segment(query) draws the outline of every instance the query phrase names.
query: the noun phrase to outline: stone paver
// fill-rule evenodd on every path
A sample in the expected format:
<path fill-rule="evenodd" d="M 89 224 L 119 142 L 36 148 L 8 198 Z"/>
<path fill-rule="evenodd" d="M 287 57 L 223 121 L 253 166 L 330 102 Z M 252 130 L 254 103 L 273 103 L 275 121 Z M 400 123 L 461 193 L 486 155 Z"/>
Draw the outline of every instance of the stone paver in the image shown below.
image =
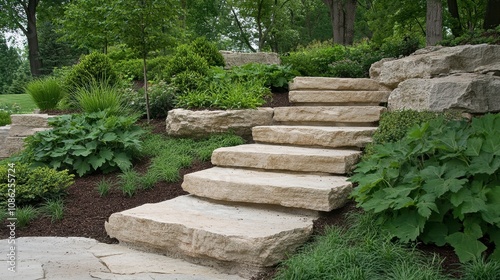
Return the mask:
<path fill-rule="evenodd" d="M 8 271 L 8 264 L 5 260 L 1 262 L 4 270 L 0 274 L 0 279 L 18 280 L 65 280 L 69 279 L 82 280 L 98 279 L 135 280 L 151 279 L 164 280 L 193 280 L 197 279 L 220 280 L 239 280 L 244 278 L 234 275 L 222 274 L 211 268 L 193 264 L 179 259 L 170 258 L 160 255 L 133 250 L 117 244 L 104 244 L 92 239 L 76 237 L 24 237 L 16 239 L 16 253 L 17 261 L 16 272 Z M 5 256 L 11 245 L 4 238 L 0 243 L 0 253 Z"/>

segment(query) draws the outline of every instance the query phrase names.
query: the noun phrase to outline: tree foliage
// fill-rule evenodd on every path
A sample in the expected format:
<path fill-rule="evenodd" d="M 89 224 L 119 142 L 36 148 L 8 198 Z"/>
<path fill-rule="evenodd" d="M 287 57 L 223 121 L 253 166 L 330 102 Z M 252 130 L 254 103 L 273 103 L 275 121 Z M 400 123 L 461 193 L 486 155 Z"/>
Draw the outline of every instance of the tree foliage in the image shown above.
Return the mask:
<path fill-rule="evenodd" d="M 21 63 L 21 59 L 16 49 L 7 45 L 7 41 L 3 34 L 0 34 L 0 73 L 2 73 L 0 76 L 0 94 L 7 93 L 8 88 L 12 83 L 14 79 L 14 73 L 19 67 Z"/>

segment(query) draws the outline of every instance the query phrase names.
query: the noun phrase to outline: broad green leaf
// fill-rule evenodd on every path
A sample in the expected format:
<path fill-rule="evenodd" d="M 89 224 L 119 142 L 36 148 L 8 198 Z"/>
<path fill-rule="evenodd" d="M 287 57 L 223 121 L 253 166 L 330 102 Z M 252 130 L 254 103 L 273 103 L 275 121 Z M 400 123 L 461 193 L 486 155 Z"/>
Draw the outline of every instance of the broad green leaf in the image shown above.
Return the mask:
<path fill-rule="evenodd" d="M 475 197 L 470 197 L 464 201 L 461 207 L 461 213 L 463 214 L 481 212 L 479 211 L 484 211 L 487 209 L 486 206 L 485 201 L 479 198 Z"/>
<path fill-rule="evenodd" d="M 412 241 L 416 239 L 420 234 L 424 227 L 425 223 L 425 218 L 421 217 L 422 216 L 416 214 L 416 212 L 412 211 L 404 210 L 406 211 L 401 211 L 399 215 L 395 218 L 387 221 L 384 226 L 394 235 L 400 239 L 404 242 Z"/>
<path fill-rule="evenodd" d="M 110 149 L 104 148 L 105 149 L 101 149 L 100 153 L 99 151 L 99 156 L 105 159 L 105 160 L 110 161 L 113 157 L 113 153 Z"/>
<path fill-rule="evenodd" d="M 469 138 L 467 142 L 467 147 L 464 153 L 467 156 L 479 156 L 483 142 L 483 139 L 478 137 L 471 137 L 473 138 Z"/>
<path fill-rule="evenodd" d="M 76 171 L 80 177 L 81 177 L 87 173 L 88 172 L 89 172 L 91 167 L 90 166 L 87 162 L 83 161 L 81 161 L 74 167 L 76 167 Z"/>
<path fill-rule="evenodd" d="M 464 263 L 470 261 L 476 260 L 481 257 L 481 254 L 488 248 L 484 244 L 479 241 L 473 236 L 465 234 L 466 233 L 457 232 L 446 237 L 446 241 L 453 247 L 456 253 L 459 258 L 460 262 Z"/>
<path fill-rule="evenodd" d="M 480 174 L 482 173 L 490 175 L 494 174 L 500 167 L 500 158 L 496 157 L 494 158 L 493 154 L 484 152 L 480 152 L 482 153 L 477 157 L 473 157 L 469 168 L 469 172 L 473 174 Z"/>
<path fill-rule="evenodd" d="M 55 169 L 59 169 L 61 166 L 61 161 L 59 160 L 52 160 L 49 165 L 53 168 Z"/>
<path fill-rule="evenodd" d="M 434 243 L 438 246 L 444 246 L 446 243 L 446 239 L 445 239 L 448 234 L 448 228 L 445 223 L 432 222 L 428 222 L 425 227 L 424 231 L 420 237 L 425 243 Z"/>
<path fill-rule="evenodd" d="M 107 134 L 106 132 L 100 140 L 104 142 L 108 142 L 113 141 L 117 139 L 117 135 L 115 133 L 109 132 Z"/>
<path fill-rule="evenodd" d="M 453 206 L 457 207 L 460 205 L 467 199 L 471 196 L 471 191 L 468 189 L 462 188 L 464 189 L 462 189 L 456 193 L 451 194 L 450 201 L 453 205 Z"/>
<path fill-rule="evenodd" d="M 113 160 L 120 169 L 120 170 L 125 171 L 131 168 L 132 166 L 132 164 L 129 158 L 130 157 L 126 154 L 122 152 L 123 153 L 118 153 L 115 155 Z"/>
<path fill-rule="evenodd" d="M 106 161 L 103 157 L 101 157 L 94 155 L 92 155 L 87 158 L 88 163 L 92 166 L 94 170 L 96 170 L 103 165 Z"/>
<path fill-rule="evenodd" d="M 89 156 L 92 152 L 91 151 L 84 148 L 82 149 L 75 150 L 70 154 L 77 156 L 81 156 L 85 157 Z"/>
<path fill-rule="evenodd" d="M 86 149 L 90 150 L 92 151 L 96 149 L 98 145 L 97 141 L 92 141 L 85 144 Z"/>
<path fill-rule="evenodd" d="M 435 202 L 436 196 L 433 194 L 426 194 L 421 197 L 416 205 L 419 215 L 420 215 L 426 218 L 429 218 L 433 211 L 437 213 L 439 212 L 439 211 Z"/>

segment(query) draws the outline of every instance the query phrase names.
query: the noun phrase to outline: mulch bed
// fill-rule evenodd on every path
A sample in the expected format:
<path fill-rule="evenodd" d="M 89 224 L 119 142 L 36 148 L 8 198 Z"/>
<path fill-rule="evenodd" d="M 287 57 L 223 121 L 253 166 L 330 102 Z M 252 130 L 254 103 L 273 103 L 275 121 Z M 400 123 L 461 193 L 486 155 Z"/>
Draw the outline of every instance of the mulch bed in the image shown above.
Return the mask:
<path fill-rule="evenodd" d="M 181 187 L 182 182 L 173 183 L 159 182 L 151 190 L 140 190 L 132 197 L 126 197 L 117 187 L 113 188 L 107 196 L 101 197 L 96 189 L 97 183 L 104 179 L 114 182 L 118 182 L 118 172 L 108 174 L 96 174 L 76 179 L 74 184 L 69 188 L 65 201 L 64 217 L 61 221 L 51 222 L 50 217 L 41 217 L 30 223 L 29 227 L 16 229 L 17 237 L 38 236 L 83 237 L 92 238 L 104 243 L 117 243 L 116 239 L 111 238 L 105 233 L 104 224 L 112 213 L 119 212 L 148 203 L 155 203 L 174 198 L 178 196 L 187 194 Z M 351 201 L 349 204 L 341 209 L 332 211 L 328 213 L 324 213 L 321 218 L 314 223 L 314 234 L 321 234 L 327 225 L 346 226 L 344 215 L 351 211 L 358 211 Z M 442 266 L 448 270 L 454 269 L 458 259 L 451 248 L 419 245 L 419 248 L 426 252 L 436 253 L 446 258 Z M 273 93 L 273 99 L 264 106 L 271 107 L 289 106 L 288 93 Z M 212 167 L 210 162 L 195 162 L 191 167 L 181 170 L 181 175 Z M 154 133 L 165 134 L 165 120 L 152 120 L 149 125 Z M 149 160 L 145 159 L 135 164 L 134 169 L 140 173 L 145 172 L 149 164 Z M 254 278 L 255 279 L 271 279 L 275 272 L 274 270 Z M 9 233 L 8 227 L 0 227 L 0 236 L 7 237 Z M 60 112 L 52 112 L 48 114 L 60 114 Z M 141 123 L 145 123 L 144 119 Z"/>

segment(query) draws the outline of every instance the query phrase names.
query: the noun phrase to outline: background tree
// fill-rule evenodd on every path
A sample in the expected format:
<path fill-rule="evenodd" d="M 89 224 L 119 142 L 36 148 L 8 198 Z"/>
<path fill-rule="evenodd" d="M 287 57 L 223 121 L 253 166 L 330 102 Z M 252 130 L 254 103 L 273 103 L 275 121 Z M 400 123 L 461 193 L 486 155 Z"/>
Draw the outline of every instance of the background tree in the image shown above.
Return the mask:
<path fill-rule="evenodd" d="M 36 16 L 37 10 L 40 0 L 0 0 L 0 9 L 1 13 L 0 20 L 0 27 L 12 30 L 20 30 L 26 36 L 28 45 L 28 54 L 30 65 L 30 71 L 33 76 L 39 76 L 41 72 L 42 63 L 40 59 L 37 28 L 37 18 Z"/>
<path fill-rule="evenodd" d="M 99 0 L 75 0 L 64 6 L 64 16 L 57 22 L 61 25 L 58 31 L 62 36 L 62 39 L 71 43 L 76 47 L 91 50 L 99 50 L 106 54 L 109 45 L 116 43 L 116 37 L 114 33 L 116 26 L 120 24 L 124 25 L 128 25 L 127 21 L 121 22 L 117 22 L 112 19 L 112 13 L 116 12 L 116 1 L 112 0 L 104 2 Z"/>
<path fill-rule="evenodd" d="M 429 46 L 435 45 L 443 39 L 443 33 L 442 35 L 443 26 L 442 21 L 443 23 L 442 14 L 442 4 L 441 0 L 427 0 L 426 24 L 426 44 Z"/>
<path fill-rule="evenodd" d="M 148 122 L 150 118 L 148 89 L 147 68 L 147 59 L 150 52 L 163 48 L 165 45 L 174 44 L 175 38 L 174 36 L 177 32 L 179 15 L 177 14 L 179 1 L 161 0 L 115 0 L 116 5 L 113 11 L 113 16 L 111 20 L 118 23 L 124 23 L 117 26 L 116 32 L 121 41 L 131 48 L 139 53 L 143 61 L 144 89 L 145 93 L 147 116 Z"/>
<path fill-rule="evenodd" d="M 487 2 L 485 14 L 484 18 L 483 29 L 488 30 L 488 29 L 492 29 L 498 26 L 500 26 L 500 0 L 488 0 Z"/>
<path fill-rule="evenodd" d="M 7 41 L 4 35 L 0 32 L 0 90 L 0 94 L 7 93 L 9 87 L 12 83 L 14 78 L 14 74 L 21 64 L 21 60 L 19 55 L 16 49 L 8 46 Z"/>
<path fill-rule="evenodd" d="M 323 0 L 323 1 L 329 9 L 333 32 L 333 40 L 335 44 L 348 45 L 352 45 L 354 38 L 354 33 L 355 19 L 357 4 L 357 0 Z"/>

